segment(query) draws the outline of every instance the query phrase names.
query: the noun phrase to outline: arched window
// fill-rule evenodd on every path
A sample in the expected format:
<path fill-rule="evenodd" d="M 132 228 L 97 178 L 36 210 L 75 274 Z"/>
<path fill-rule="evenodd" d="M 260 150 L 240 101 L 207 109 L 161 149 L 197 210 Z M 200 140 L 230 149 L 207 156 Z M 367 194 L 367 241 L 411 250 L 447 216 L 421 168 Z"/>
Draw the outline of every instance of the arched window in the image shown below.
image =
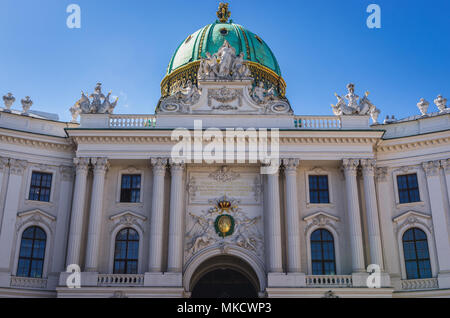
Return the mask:
<path fill-rule="evenodd" d="M 332 275 L 336 274 L 335 257 L 334 244 L 334 240 L 332 234 L 328 231 L 324 229 L 318 229 L 312 233 L 310 238 L 311 244 L 311 250 L 312 272 L 313 275 Z"/>
<path fill-rule="evenodd" d="M 17 271 L 16 275 L 18 276 L 25 277 L 42 278 L 45 253 L 46 241 L 46 234 L 42 228 L 35 226 L 27 228 L 22 235 L 19 256 Z"/>
<path fill-rule="evenodd" d="M 431 278 L 432 276 L 429 252 L 428 247 L 427 237 L 425 233 L 421 229 L 417 228 L 411 228 L 405 232 L 402 239 L 406 272 L 407 274 L 407 279 Z"/>
<path fill-rule="evenodd" d="M 127 228 L 122 230 L 117 234 L 115 242 L 114 267 L 114 274 L 136 274 L 137 272 L 138 261 L 139 247 L 139 235 L 133 228 Z"/>

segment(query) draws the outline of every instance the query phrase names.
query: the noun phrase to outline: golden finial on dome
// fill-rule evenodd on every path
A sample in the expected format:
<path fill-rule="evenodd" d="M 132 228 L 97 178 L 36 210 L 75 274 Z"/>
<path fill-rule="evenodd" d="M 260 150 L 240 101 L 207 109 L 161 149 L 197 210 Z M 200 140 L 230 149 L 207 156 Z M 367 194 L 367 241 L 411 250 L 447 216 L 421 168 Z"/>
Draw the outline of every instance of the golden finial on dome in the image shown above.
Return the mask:
<path fill-rule="evenodd" d="M 226 23 L 230 17 L 231 16 L 231 12 L 228 9 L 228 3 L 221 3 L 220 2 L 218 11 L 216 13 L 218 18 L 221 23 Z"/>

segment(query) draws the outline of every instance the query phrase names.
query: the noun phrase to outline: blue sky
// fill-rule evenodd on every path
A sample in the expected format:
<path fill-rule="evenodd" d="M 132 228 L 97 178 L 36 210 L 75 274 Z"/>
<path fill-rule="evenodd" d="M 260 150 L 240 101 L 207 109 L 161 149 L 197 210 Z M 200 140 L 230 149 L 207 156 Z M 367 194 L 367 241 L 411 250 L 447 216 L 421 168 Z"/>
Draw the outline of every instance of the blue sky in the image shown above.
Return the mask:
<path fill-rule="evenodd" d="M 361 97 L 366 90 L 370 91 L 370 99 L 382 112 L 380 118 L 393 114 L 398 118 L 419 114 L 416 104 L 422 96 L 431 103 L 430 111 L 437 110 L 432 101 L 440 94 L 450 99 L 450 0 L 314 0 L 277 1 L 257 0 L 230 0 L 233 21 L 244 26 L 264 39 L 276 56 L 287 84 L 287 95 L 296 114 L 332 115 L 330 103 L 335 103 L 334 91 L 344 95 L 346 83 L 355 82 L 357 92 Z M 0 0 L 0 96 L 10 91 L 16 96 L 15 108 L 20 109 L 20 99 L 29 94 L 34 102 L 32 109 L 58 113 L 61 120 L 68 121 L 70 117 L 69 109 L 79 97 L 81 90 L 92 92 L 96 82 L 103 82 L 104 91 L 111 91 L 120 98 L 115 113 L 152 113 L 160 96 L 160 81 L 164 77 L 169 60 L 180 42 L 190 34 L 207 24 L 214 22 L 219 1 L 207 0 L 199 1 L 173 0 L 167 1 L 116 0 Z M 68 29 L 66 7 L 73 2 L 81 7 L 81 29 Z M 368 29 L 366 7 L 374 2 L 381 7 L 381 29 Z"/>

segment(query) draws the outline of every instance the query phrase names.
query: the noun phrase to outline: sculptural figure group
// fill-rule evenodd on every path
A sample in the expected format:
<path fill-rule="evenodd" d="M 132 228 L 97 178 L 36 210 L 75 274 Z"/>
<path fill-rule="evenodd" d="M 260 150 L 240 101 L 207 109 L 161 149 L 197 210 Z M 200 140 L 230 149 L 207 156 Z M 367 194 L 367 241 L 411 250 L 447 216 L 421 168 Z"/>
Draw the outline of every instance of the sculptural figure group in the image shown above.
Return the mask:
<path fill-rule="evenodd" d="M 225 40 L 223 45 L 218 51 L 212 55 L 208 52 L 206 54 L 207 57 L 201 59 L 198 75 L 198 79 L 203 80 L 226 80 L 247 79 L 251 77 L 250 71 L 244 62 L 244 53 L 242 52 L 238 55 L 236 55 L 236 50 Z"/>
<path fill-rule="evenodd" d="M 359 96 L 354 93 L 354 84 L 351 83 L 347 85 L 348 93 L 343 99 L 340 95 L 334 93 L 338 100 L 338 102 L 336 105 L 332 104 L 333 113 L 337 116 L 348 115 L 370 115 L 374 123 L 376 123 L 380 112 L 368 99 L 369 92 L 365 92 L 364 97 L 359 100 L 359 105 L 358 102 Z M 345 102 L 344 98 L 349 102 Z"/>

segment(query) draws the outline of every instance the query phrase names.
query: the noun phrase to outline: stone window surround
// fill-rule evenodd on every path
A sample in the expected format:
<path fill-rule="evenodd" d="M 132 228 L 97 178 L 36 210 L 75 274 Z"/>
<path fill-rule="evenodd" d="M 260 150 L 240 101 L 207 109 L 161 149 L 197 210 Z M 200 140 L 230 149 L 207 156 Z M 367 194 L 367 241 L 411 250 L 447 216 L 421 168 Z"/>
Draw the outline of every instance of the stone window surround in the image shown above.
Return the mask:
<path fill-rule="evenodd" d="M 320 167 L 315 167 L 306 171 L 305 172 L 305 178 L 306 200 L 306 208 L 321 207 L 321 208 L 328 207 L 334 207 L 333 184 L 332 186 L 331 177 L 331 172 Z M 329 203 L 310 203 L 309 175 L 326 175 L 328 178 Z"/>
<path fill-rule="evenodd" d="M 307 224 L 306 228 L 305 237 L 307 253 L 307 271 L 308 275 L 312 275 L 312 268 L 311 245 L 311 234 L 316 230 L 321 229 L 325 229 L 329 231 L 333 237 L 334 241 L 335 262 L 336 270 L 336 275 L 342 275 L 342 268 L 340 250 L 340 239 L 339 234 L 337 229 L 340 219 L 337 217 L 323 211 L 319 211 L 303 218 L 303 219 Z M 319 221 L 315 224 L 314 220 Z"/>
<path fill-rule="evenodd" d="M 124 206 L 131 205 L 129 206 L 141 205 L 143 204 L 144 184 L 144 176 L 145 174 L 143 169 L 138 169 L 134 167 L 130 166 L 130 167 L 119 170 L 118 175 L 118 179 L 116 193 L 116 204 L 119 205 Z M 122 202 L 120 201 L 121 193 L 122 175 L 126 175 L 128 174 L 134 174 L 138 175 L 138 173 L 141 177 L 140 197 L 139 202 Z"/>
<path fill-rule="evenodd" d="M 407 280 L 407 276 L 405 263 L 403 247 L 403 236 L 406 231 L 412 228 L 418 228 L 422 230 L 426 234 L 427 238 L 428 248 L 432 274 L 432 277 L 437 277 L 438 271 L 437 257 L 435 247 L 434 240 L 434 236 L 432 230 L 432 225 L 430 224 L 432 221 L 431 215 L 426 214 L 413 211 L 409 211 L 398 216 L 393 219 L 394 224 L 397 234 L 397 241 L 398 247 L 401 272 L 401 276 L 403 280 Z"/>
<path fill-rule="evenodd" d="M 128 228 L 135 229 L 139 236 L 138 259 L 138 266 L 137 273 L 143 273 L 144 266 L 143 261 L 144 257 L 144 227 L 144 223 L 147 219 L 147 218 L 139 214 L 129 211 L 125 211 L 114 215 L 109 218 L 113 223 L 109 234 L 110 242 L 109 254 L 108 259 L 108 273 L 113 273 L 114 264 L 115 244 L 117 234 L 122 230 Z M 127 221 L 123 223 L 119 221 L 124 217 L 128 217 Z"/>
<path fill-rule="evenodd" d="M 42 278 L 44 279 L 48 277 L 51 255 L 54 247 L 53 240 L 53 228 L 56 222 L 56 218 L 49 214 L 38 209 L 32 209 L 34 210 L 17 213 L 17 217 L 15 242 L 13 246 L 14 250 L 14 256 L 12 276 L 16 276 L 18 265 L 21 241 L 23 233 L 26 229 L 32 226 L 36 226 L 41 228 L 45 233 L 47 237 L 46 240 L 46 244 L 44 256 L 44 262 L 42 274 Z M 21 222 L 19 221 L 27 217 L 27 216 L 31 216 Z"/>
<path fill-rule="evenodd" d="M 51 166 L 38 164 L 31 164 L 27 167 L 26 178 L 25 176 L 26 183 L 25 202 L 29 204 L 48 205 L 53 205 L 55 199 L 54 195 L 55 195 L 56 178 L 58 170 L 58 167 Z M 52 175 L 52 179 L 50 191 L 50 197 L 48 202 L 44 201 L 34 200 L 29 200 L 29 194 L 31 186 L 32 172 L 47 173 Z"/>
<path fill-rule="evenodd" d="M 423 170 L 420 166 L 408 166 L 406 167 L 399 168 L 392 171 L 392 177 L 394 188 L 395 204 L 396 208 L 410 207 L 417 206 L 424 206 L 425 204 L 424 198 L 427 196 L 425 190 L 427 186 L 426 183 L 426 177 Z M 398 189 L 397 176 L 402 175 L 413 174 L 416 173 L 417 177 L 419 192 L 420 197 L 420 201 L 416 202 L 400 203 Z"/>

